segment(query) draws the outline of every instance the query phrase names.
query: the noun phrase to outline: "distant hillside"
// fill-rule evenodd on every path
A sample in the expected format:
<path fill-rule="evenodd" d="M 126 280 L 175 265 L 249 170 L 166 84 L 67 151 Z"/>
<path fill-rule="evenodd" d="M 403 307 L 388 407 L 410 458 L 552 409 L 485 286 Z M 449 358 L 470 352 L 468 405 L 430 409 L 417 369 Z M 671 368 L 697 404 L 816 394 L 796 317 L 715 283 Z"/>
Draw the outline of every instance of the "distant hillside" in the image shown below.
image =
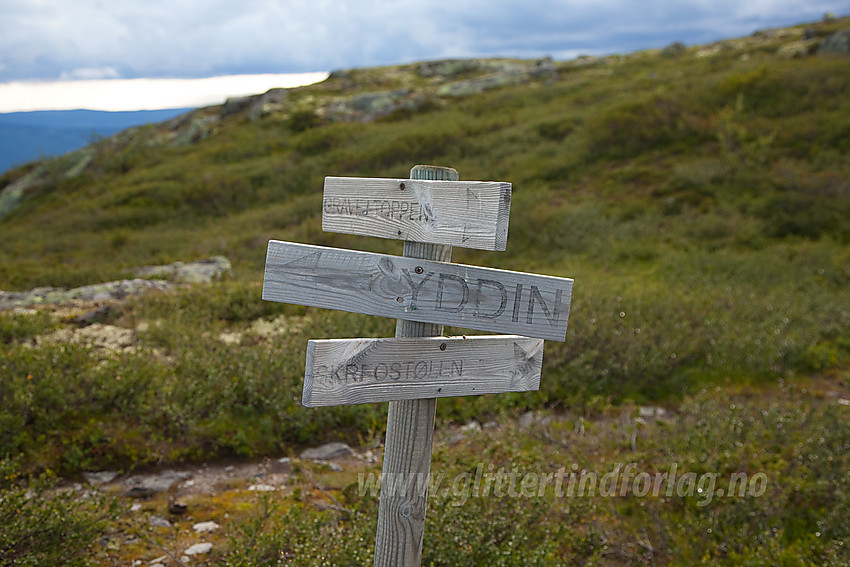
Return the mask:
<path fill-rule="evenodd" d="M 165 110 L 126 112 L 110 112 L 83 110 L 0 113 L 0 173 L 16 165 L 21 165 L 44 157 L 57 156 L 84 147 L 98 137 L 106 137 L 130 127 L 162 121 L 187 111 L 189 109 L 171 109 Z"/>

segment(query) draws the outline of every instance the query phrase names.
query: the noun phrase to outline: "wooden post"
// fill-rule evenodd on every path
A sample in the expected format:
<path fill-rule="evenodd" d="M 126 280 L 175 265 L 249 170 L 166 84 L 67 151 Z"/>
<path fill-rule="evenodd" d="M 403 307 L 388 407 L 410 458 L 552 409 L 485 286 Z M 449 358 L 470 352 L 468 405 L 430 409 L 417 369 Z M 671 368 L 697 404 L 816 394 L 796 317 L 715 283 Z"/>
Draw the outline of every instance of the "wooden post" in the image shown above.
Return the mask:
<path fill-rule="evenodd" d="M 392 401 L 389 405 L 385 447 L 383 459 L 382 485 L 378 518 L 374 563 L 375 567 L 398 567 L 419 566 L 421 562 L 432 448 L 432 439 L 435 420 L 436 398 Z M 450 262 L 452 246 L 404 241 L 404 257 Z M 397 320 L 396 337 L 430 337 L 443 335 L 443 325 L 402 320 Z M 458 171 L 451 168 L 417 165 L 411 169 L 410 179 L 458 181 Z"/>

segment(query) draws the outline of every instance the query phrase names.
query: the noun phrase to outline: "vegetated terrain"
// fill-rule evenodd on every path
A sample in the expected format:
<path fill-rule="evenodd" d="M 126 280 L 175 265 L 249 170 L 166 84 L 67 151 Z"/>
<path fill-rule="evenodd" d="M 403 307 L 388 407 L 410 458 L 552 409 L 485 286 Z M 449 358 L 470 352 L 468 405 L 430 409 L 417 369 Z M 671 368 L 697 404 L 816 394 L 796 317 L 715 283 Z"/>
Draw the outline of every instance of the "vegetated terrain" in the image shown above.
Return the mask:
<path fill-rule="evenodd" d="M 240 100 L 99 141 L 83 151 L 13 170 L 0 177 L 0 289 L 8 291 L 44 286 L 71 287 L 125 278 L 133 267 L 224 255 L 232 261 L 233 275 L 220 281 L 115 301 L 99 311 L 98 325 L 129 331 L 130 342 L 116 348 L 50 338 L 77 327 L 74 318 L 103 305 L 32 306 L 0 313 L 0 457 L 4 457 L 0 519 L 0 564 L 49 564 L 51 552 L 71 563 L 149 560 L 178 545 L 186 520 L 175 518 L 172 535 L 158 533 L 119 504 L 48 490 L 52 473 L 65 478 L 98 469 L 130 471 L 224 459 L 246 460 L 297 454 L 304 447 L 338 439 L 378 451 L 386 417 L 385 404 L 306 410 L 299 403 L 307 338 L 392 336 L 392 320 L 264 302 L 259 291 L 268 239 L 400 254 L 401 243 L 321 232 L 321 191 L 324 175 L 407 177 L 413 164 L 430 163 L 455 167 L 462 179 L 510 181 L 514 186 L 507 252 L 491 253 L 454 248 L 453 261 L 575 278 L 567 341 L 546 343 L 540 392 L 439 400 L 439 431 L 474 421 L 498 425 L 437 444 L 433 468 L 456 480 L 478 469 L 554 473 L 561 467 L 607 474 L 622 462 L 648 474 L 717 474 L 717 489 L 734 473 L 745 473 L 758 493 L 709 498 L 702 492 L 589 494 L 572 498 L 530 488 L 525 496 L 455 498 L 456 489 L 432 493 L 425 536 L 425 565 L 698 564 L 850 565 L 850 221 L 850 58 L 819 49 L 832 34 L 850 27 L 846 17 L 704 46 L 675 46 L 627 55 L 559 62 L 454 61 L 336 72 L 322 84 Z M 378 499 L 359 495 L 356 479 L 296 463 L 291 488 L 261 499 L 235 487 L 217 510 L 197 505 L 224 524 L 211 555 L 193 556 L 192 563 L 326 565 L 369 564 Z M 94 542 L 126 535 L 122 548 Z"/>

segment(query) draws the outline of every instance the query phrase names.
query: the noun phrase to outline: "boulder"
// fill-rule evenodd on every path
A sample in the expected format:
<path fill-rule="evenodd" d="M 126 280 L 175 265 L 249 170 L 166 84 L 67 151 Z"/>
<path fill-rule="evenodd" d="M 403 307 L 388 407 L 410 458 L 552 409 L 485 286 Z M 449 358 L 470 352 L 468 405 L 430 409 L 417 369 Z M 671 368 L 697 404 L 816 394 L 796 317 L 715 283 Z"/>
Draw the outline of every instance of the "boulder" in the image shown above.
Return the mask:
<path fill-rule="evenodd" d="M 834 34 L 825 39 L 820 45 L 818 49 L 818 54 L 831 54 L 850 55 L 850 29 L 845 29 Z"/>
<path fill-rule="evenodd" d="M 169 469 L 153 475 L 136 475 L 127 479 L 124 484 L 128 487 L 125 493 L 126 496 L 142 498 L 147 498 L 156 494 L 168 491 L 174 484 L 191 476 L 190 473 L 183 471 L 175 471 Z"/>
<path fill-rule="evenodd" d="M 50 287 L 40 287 L 21 292 L 8 292 L 0 291 L 0 310 L 46 304 L 65 303 L 76 300 L 87 301 L 100 301 L 120 299 L 128 296 L 141 294 L 153 290 L 165 290 L 171 286 L 170 282 L 159 280 L 135 279 L 131 280 L 122 280 L 67 289 Z"/>
<path fill-rule="evenodd" d="M 150 277 L 165 278 L 184 283 L 208 283 L 215 279 L 220 279 L 223 275 L 231 273 L 231 262 L 224 256 L 215 256 L 207 259 L 186 263 L 180 261 L 165 265 L 144 266 L 134 269 L 134 275 L 145 278 Z"/>

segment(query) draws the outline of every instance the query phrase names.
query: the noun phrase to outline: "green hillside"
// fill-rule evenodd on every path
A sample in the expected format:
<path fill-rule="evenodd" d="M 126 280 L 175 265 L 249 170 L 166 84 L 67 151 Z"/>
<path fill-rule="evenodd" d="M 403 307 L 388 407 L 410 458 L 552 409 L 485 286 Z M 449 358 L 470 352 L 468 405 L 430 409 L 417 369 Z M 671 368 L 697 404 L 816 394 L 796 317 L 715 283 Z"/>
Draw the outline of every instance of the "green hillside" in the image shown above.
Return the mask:
<path fill-rule="evenodd" d="M 99 312 L 98 324 L 130 332 L 130 347 L 110 350 L 84 343 L 37 339 L 77 327 L 72 319 L 99 306 L 83 302 L 0 311 L 0 456 L 14 475 L 51 469 L 67 476 L 99 468 L 129 469 L 214 459 L 288 454 L 309 444 L 342 439 L 358 445 L 380 437 L 386 417 L 384 404 L 307 410 L 299 405 L 306 339 L 393 335 L 394 321 L 261 301 L 259 292 L 268 239 L 401 254 L 401 243 L 321 232 L 321 195 L 324 176 L 407 177 L 413 164 L 428 163 L 455 167 L 463 180 L 498 180 L 514 184 L 507 252 L 491 253 L 454 248 L 453 261 L 576 279 L 566 342 L 547 342 L 540 392 L 439 400 L 440 424 L 514 418 L 530 410 L 601 420 L 650 404 L 675 408 L 689 426 L 648 430 L 656 454 L 601 451 L 611 459 L 677 459 L 698 470 L 769 471 L 772 502 L 718 504 L 714 514 L 734 527 L 703 542 L 690 541 L 687 529 L 706 529 L 704 510 L 687 503 L 650 527 L 660 564 L 711 564 L 712 556 L 736 564 L 850 561 L 847 509 L 850 427 L 846 402 L 850 392 L 850 56 L 829 50 L 834 34 L 850 27 L 845 17 L 703 46 L 675 45 L 634 54 L 566 61 L 458 60 L 335 72 L 322 84 L 230 101 L 159 124 L 128 130 L 72 154 L 7 172 L 0 179 L 0 290 L 19 291 L 45 286 L 69 288 L 132 277 L 133 268 L 226 255 L 233 274 L 213 284 L 185 286 L 113 302 Z M 480 556 L 476 564 L 569 564 L 592 558 L 620 565 L 644 556 L 634 550 L 648 517 L 634 502 L 607 512 L 584 510 L 587 526 L 553 528 L 552 537 L 572 542 L 504 563 Z M 499 440 L 531 465 L 547 463 L 539 435 L 524 441 Z M 465 446 L 440 461 L 454 471 L 473 461 Z M 443 513 L 470 530 L 475 521 L 446 505 Z M 310 518 L 282 516 L 275 521 L 303 523 L 299 537 L 310 538 Z M 620 542 L 621 558 L 600 552 L 604 541 Z M 478 510 L 484 519 L 513 512 L 498 508 Z M 745 410 L 737 418 L 725 412 L 732 398 Z M 546 546 L 533 539 L 515 544 L 539 550 Z M 738 436 L 743 444 L 729 450 L 722 445 Z M 782 432 L 782 419 L 795 427 L 793 436 Z M 536 508 L 521 514 L 560 514 Z"/>

